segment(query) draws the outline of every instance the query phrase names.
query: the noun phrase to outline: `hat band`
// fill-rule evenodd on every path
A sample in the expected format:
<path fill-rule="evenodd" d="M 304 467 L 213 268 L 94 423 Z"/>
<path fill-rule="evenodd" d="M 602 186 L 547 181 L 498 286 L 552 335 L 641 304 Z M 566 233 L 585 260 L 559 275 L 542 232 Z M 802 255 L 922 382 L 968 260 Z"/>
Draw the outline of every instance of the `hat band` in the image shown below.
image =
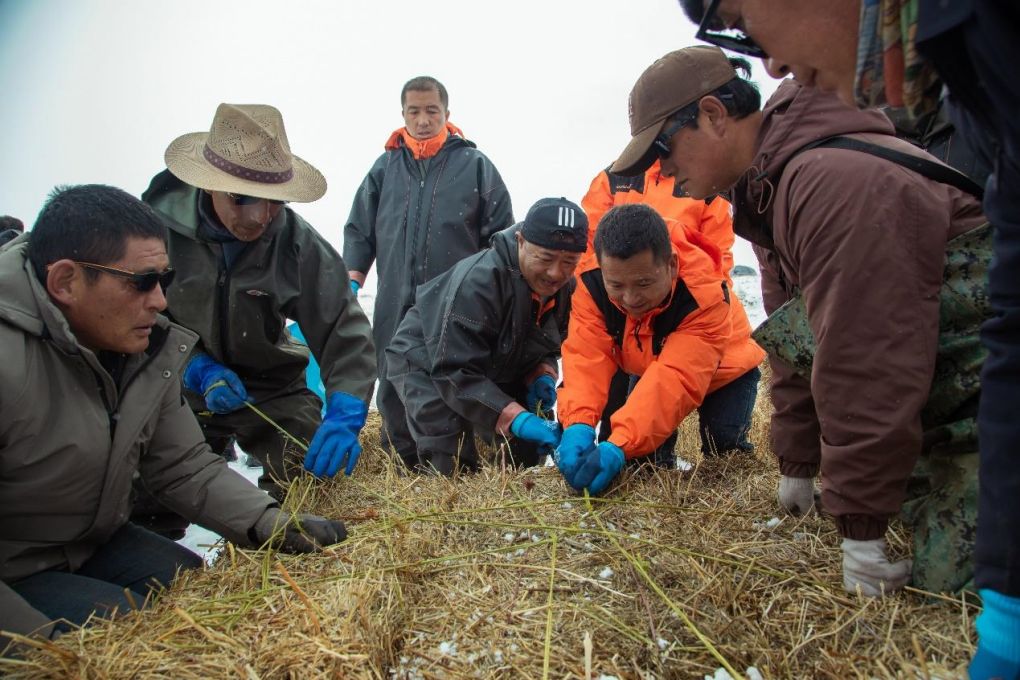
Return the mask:
<path fill-rule="evenodd" d="M 290 181 L 294 177 L 293 167 L 282 172 L 271 172 L 254 170 L 241 166 L 219 156 L 206 143 L 203 150 L 203 155 L 206 160 L 215 167 L 235 177 L 260 183 L 279 184 Z"/>

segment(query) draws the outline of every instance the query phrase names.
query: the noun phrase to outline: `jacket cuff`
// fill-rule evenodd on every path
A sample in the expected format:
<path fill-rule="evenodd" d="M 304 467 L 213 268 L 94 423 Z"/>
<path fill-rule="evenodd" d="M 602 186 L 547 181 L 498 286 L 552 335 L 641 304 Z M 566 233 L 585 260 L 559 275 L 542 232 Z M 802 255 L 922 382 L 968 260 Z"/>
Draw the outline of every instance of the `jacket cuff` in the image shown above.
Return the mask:
<path fill-rule="evenodd" d="M 841 537 L 856 540 L 873 540 L 883 538 L 888 526 L 888 518 L 857 514 L 835 515 L 836 525 Z"/>
<path fill-rule="evenodd" d="M 799 478 L 815 478 L 818 476 L 820 467 L 818 463 L 811 463 L 787 460 L 780 458 L 779 465 L 780 472 L 783 476 Z"/>
<path fill-rule="evenodd" d="M 548 375 L 558 382 L 558 372 L 555 366 L 543 361 L 542 361 L 524 377 L 525 385 L 529 385 L 543 375 Z"/>
<path fill-rule="evenodd" d="M 523 406 L 515 401 L 512 401 L 502 410 L 497 420 L 495 431 L 500 435 L 506 437 L 510 437 L 510 426 L 513 421 L 518 415 L 526 410 Z"/>

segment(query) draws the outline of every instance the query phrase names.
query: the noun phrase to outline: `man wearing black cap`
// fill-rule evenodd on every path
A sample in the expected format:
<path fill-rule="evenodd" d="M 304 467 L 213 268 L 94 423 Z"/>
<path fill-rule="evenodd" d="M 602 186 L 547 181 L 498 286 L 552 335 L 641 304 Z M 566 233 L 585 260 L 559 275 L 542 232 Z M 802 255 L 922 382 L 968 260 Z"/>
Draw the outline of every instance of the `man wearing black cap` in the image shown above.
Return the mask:
<path fill-rule="evenodd" d="M 518 465 L 538 465 L 543 454 L 559 443 L 560 429 L 551 418 L 558 375 L 557 362 L 567 326 L 575 269 L 587 246 L 588 221 L 581 207 L 563 198 L 546 198 L 536 202 L 523 222 L 493 235 L 489 248 L 460 262 L 446 273 L 418 287 L 415 304 L 403 320 L 386 352 L 387 374 L 406 408 L 408 425 L 415 440 L 421 468 L 450 476 L 454 470 L 478 467 L 471 440 L 475 432 L 488 439 L 510 438 L 508 461 Z"/>

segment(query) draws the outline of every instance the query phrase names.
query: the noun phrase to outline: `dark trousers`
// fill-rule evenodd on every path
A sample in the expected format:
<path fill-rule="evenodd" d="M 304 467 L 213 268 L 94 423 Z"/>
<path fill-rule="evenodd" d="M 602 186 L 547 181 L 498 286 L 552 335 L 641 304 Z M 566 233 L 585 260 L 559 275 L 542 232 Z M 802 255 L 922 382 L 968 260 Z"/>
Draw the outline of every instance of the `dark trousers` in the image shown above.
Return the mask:
<path fill-rule="evenodd" d="M 1020 595 L 1020 419 L 1017 412 L 1020 401 L 1020 117 L 1020 85 L 1014 67 L 1020 57 L 1020 6 L 1001 0 L 973 0 L 968 20 L 917 46 L 933 62 L 945 81 L 956 105 L 953 121 L 959 133 L 979 144 L 990 135 L 998 146 L 995 168 L 986 185 L 984 209 L 994 231 L 994 257 L 989 276 L 989 294 L 994 316 L 982 328 L 982 341 L 989 352 L 981 376 L 982 392 L 978 415 L 980 459 L 979 472 L 979 504 L 975 555 L 977 587 L 990 588 L 1015 597 Z M 947 14 L 934 3 L 927 3 L 919 18 L 919 30 L 922 24 L 938 28 Z"/>
<path fill-rule="evenodd" d="M 418 464 L 418 454 L 413 433 L 408 425 L 408 414 L 395 386 L 386 376 L 381 374 L 385 371 L 381 368 L 377 393 L 377 404 L 382 420 L 380 428 L 380 439 L 384 448 L 394 451 L 404 464 L 412 468 Z"/>
<path fill-rule="evenodd" d="M 226 457 L 233 439 L 245 451 L 259 461 L 263 469 L 257 485 L 278 500 L 283 500 L 289 481 L 302 473 L 305 452 L 251 409 L 243 406 L 240 410 L 226 414 L 213 414 L 201 412 L 195 415 L 213 452 Z M 259 402 L 255 405 L 289 433 L 307 444 L 321 423 L 322 402 L 319 397 L 304 387 L 297 391 Z M 189 524 L 187 520 L 166 508 L 153 497 L 141 483 L 136 483 L 134 504 L 131 521 L 163 536 L 176 540 L 182 538 Z"/>
<path fill-rule="evenodd" d="M 748 438 L 760 379 L 760 370 L 756 367 L 727 384 L 708 394 L 698 410 L 702 454 L 708 456 L 720 455 L 736 451 L 749 453 L 755 450 Z M 609 424 L 610 416 L 626 402 L 627 396 L 639 380 L 639 376 L 630 376 L 618 371 L 610 387 L 609 400 L 601 421 L 599 440 L 605 441 L 611 431 Z M 670 468 L 676 465 L 675 450 L 678 432 L 674 433 L 653 452 L 651 459 L 656 466 Z M 645 462 L 644 458 L 634 459 L 636 465 Z"/>
<path fill-rule="evenodd" d="M 87 561 L 75 573 L 53 570 L 41 572 L 9 584 L 11 588 L 35 608 L 53 620 L 59 620 L 56 630 L 67 631 L 70 624 L 81 626 L 94 612 L 106 618 L 144 605 L 148 596 L 169 586 L 179 570 L 200 568 L 204 562 L 198 555 L 168 539 L 129 523 L 120 529 Z"/>
<path fill-rule="evenodd" d="M 392 381 L 406 408 L 407 418 L 406 422 L 416 446 L 418 468 L 423 471 L 440 473 L 449 476 L 457 468 L 467 471 L 477 469 L 478 461 L 474 438 L 476 434 L 493 444 L 501 445 L 507 464 L 526 467 L 539 464 L 545 456 L 536 444 L 511 437 L 508 441 L 488 431 L 480 430 L 448 406 L 429 376 L 422 371 L 408 368 L 391 376 Z M 499 385 L 508 394 L 523 403 L 526 390 L 522 385 Z"/>

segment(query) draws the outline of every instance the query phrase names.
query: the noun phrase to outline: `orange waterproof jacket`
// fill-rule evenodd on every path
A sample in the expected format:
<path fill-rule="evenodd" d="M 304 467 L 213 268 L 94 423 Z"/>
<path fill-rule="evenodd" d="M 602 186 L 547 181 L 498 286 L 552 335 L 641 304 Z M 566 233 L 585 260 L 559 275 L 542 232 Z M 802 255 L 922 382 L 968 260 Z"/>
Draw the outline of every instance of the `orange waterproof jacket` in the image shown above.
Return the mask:
<path fill-rule="evenodd" d="M 606 169 L 594 178 L 581 204 L 589 220 L 588 247 L 576 271 L 597 267 L 593 244 L 597 224 L 604 214 L 614 206 L 635 203 L 644 203 L 655 209 L 667 222 L 674 220 L 705 237 L 722 251 L 722 267 L 729 290 L 734 291 L 730 274 L 733 264 L 732 248 L 735 242 L 730 203 L 719 196 L 707 203 L 703 200 L 693 199 L 678 193 L 673 178 L 660 175 L 660 165 L 657 160 L 643 176 L 627 177 L 611 173 Z M 759 365 L 765 359 L 765 353 L 751 337 L 752 329 L 745 310 L 735 294 L 730 301 L 732 336 L 709 391 L 713 391 L 729 383 Z"/>
<path fill-rule="evenodd" d="M 573 296 L 567 338 L 562 347 L 563 383 L 558 392 L 558 418 L 564 426 L 581 423 L 594 427 L 606 406 L 610 381 L 618 369 L 642 376 L 624 405 L 611 416 L 612 433 L 608 440 L 620 447 L 628 459 L 651 453 L 671 435 L 686 416 L 701 404 L 711 385 L 731 335 L 730 295 L 723 283 L 720 253 L 703 236 L 689 231 L 676 222 L 670 222 L 670 237 L 679 260 L 678 274 L 670 299 L 638 320 L 630 317 L 608 299 L 598 266 L 579 272 L 579 283 Z"/>

